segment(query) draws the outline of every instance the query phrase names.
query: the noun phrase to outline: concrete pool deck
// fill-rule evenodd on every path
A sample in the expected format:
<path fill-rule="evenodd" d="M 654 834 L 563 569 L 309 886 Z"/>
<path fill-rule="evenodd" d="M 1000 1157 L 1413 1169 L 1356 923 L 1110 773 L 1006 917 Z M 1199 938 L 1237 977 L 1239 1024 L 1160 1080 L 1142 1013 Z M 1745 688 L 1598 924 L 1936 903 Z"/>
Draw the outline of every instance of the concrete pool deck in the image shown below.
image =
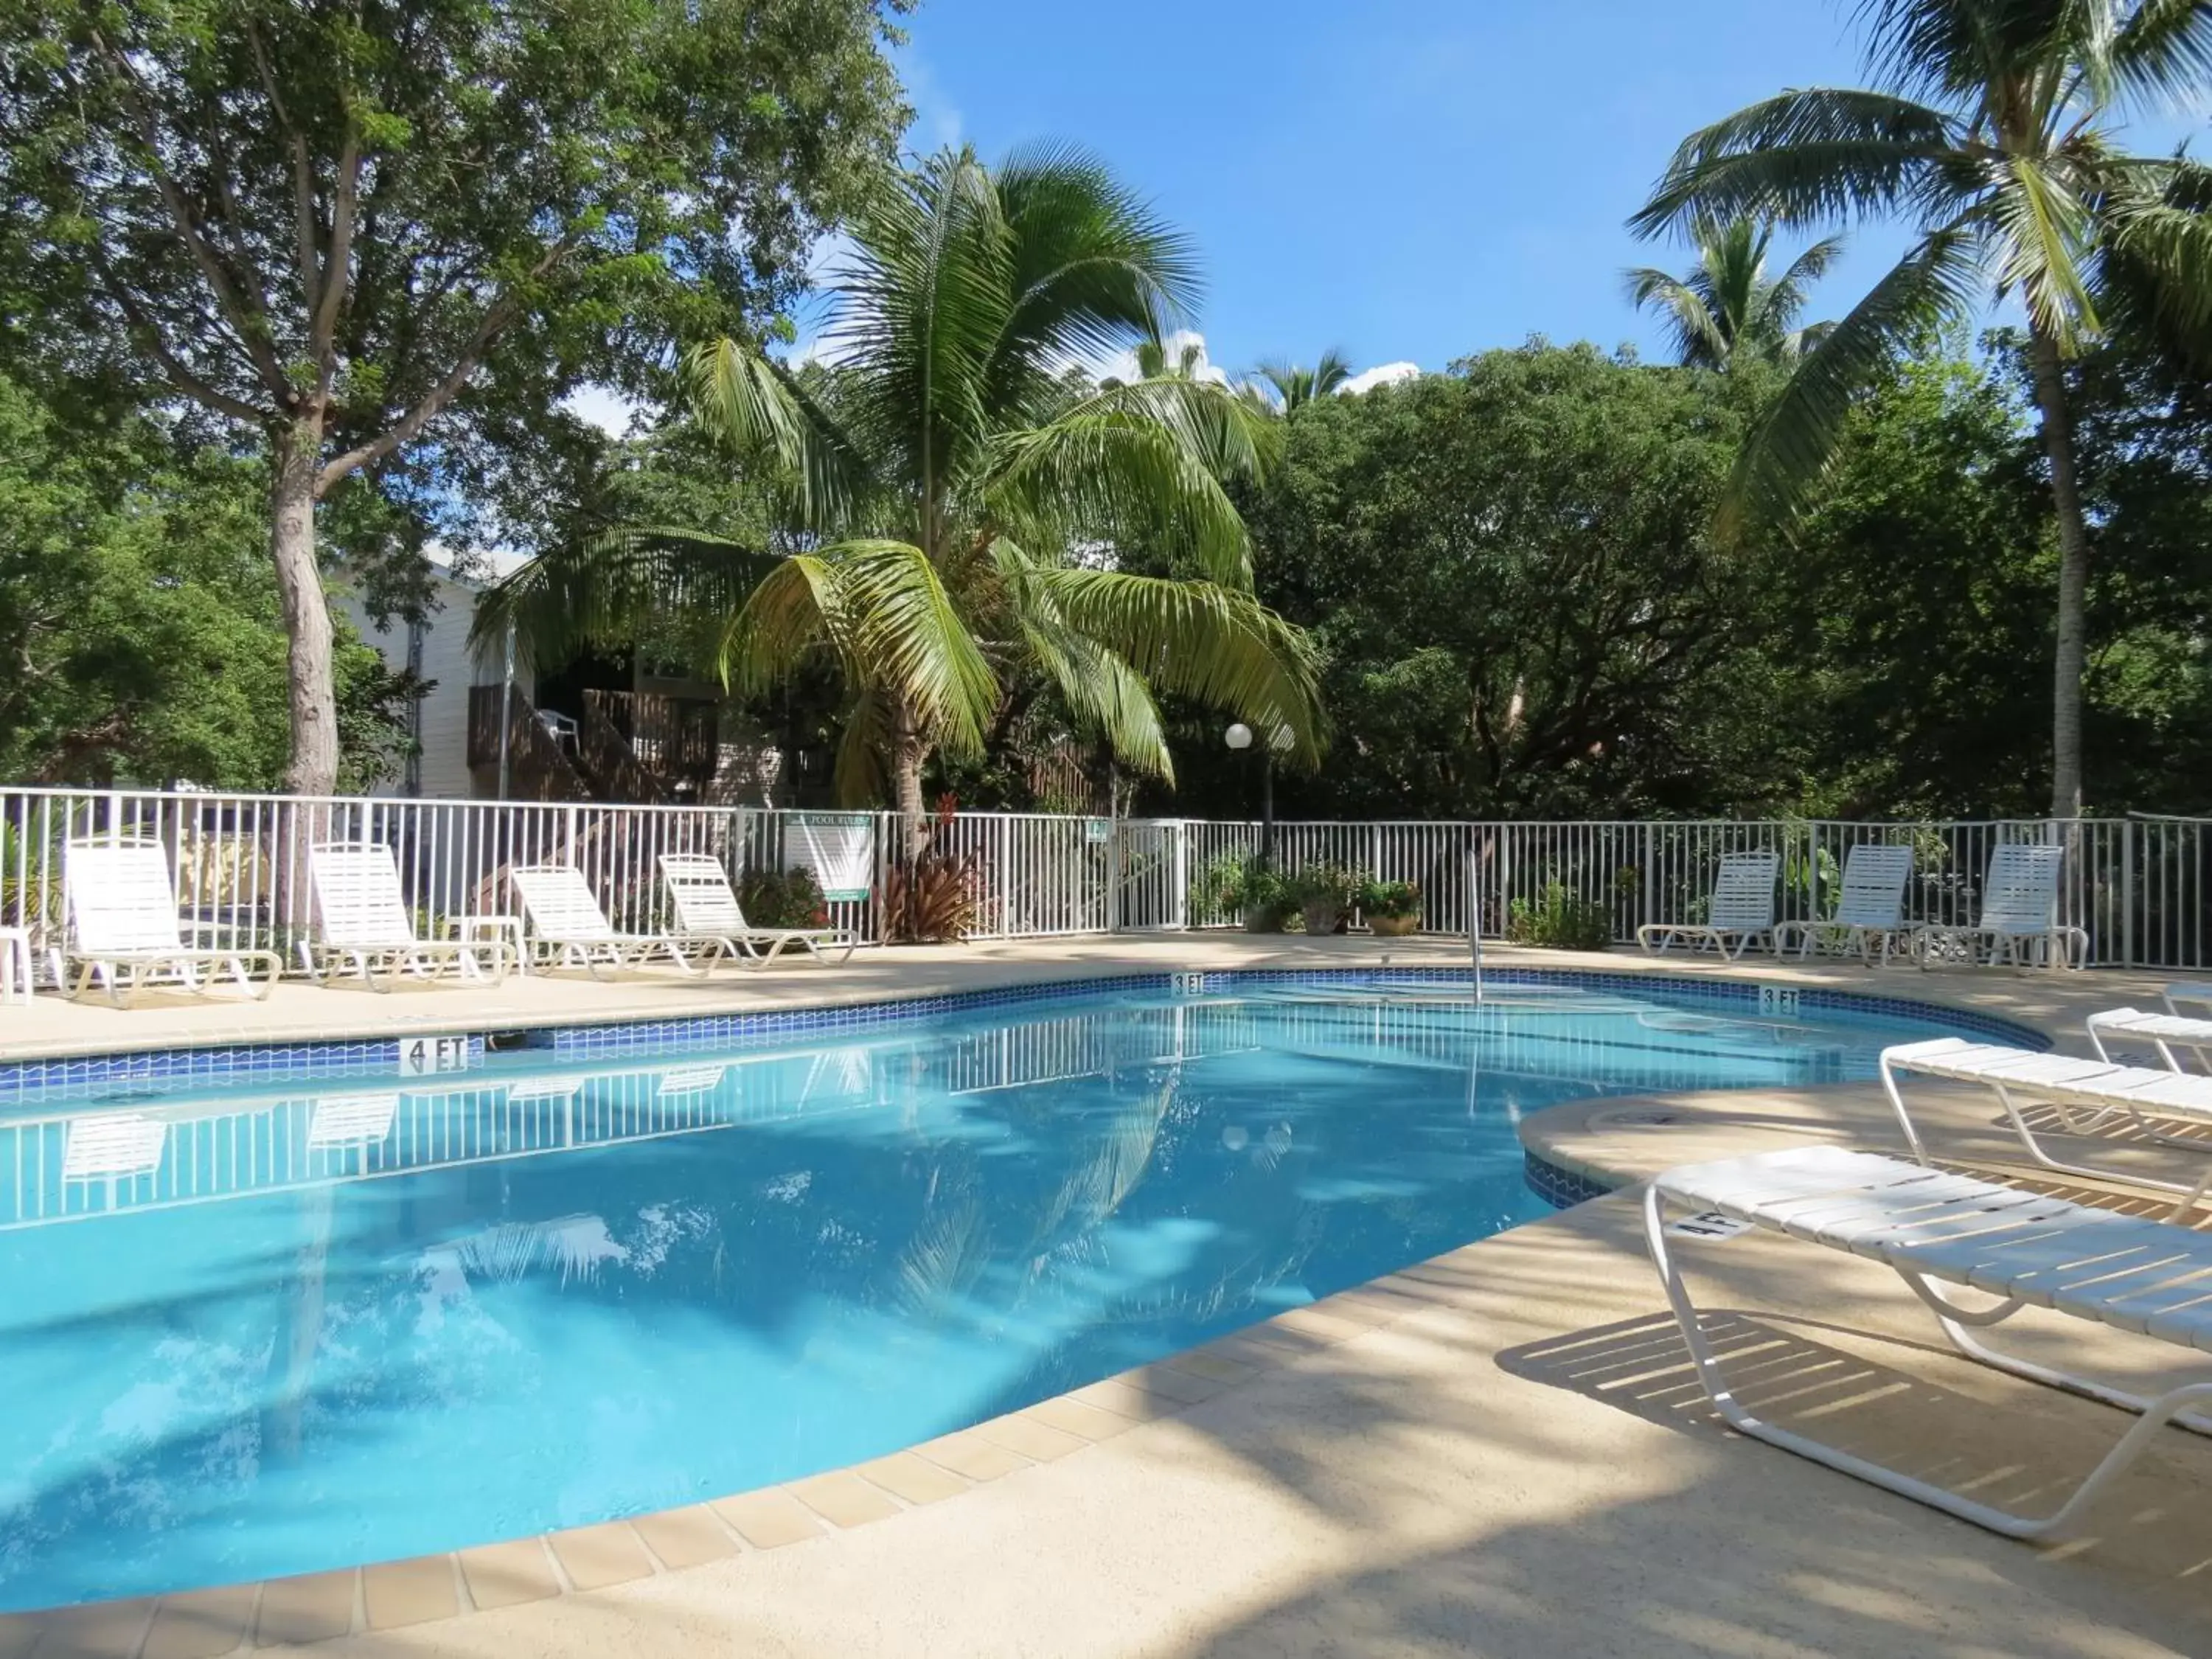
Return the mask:
<path fill-rule="evenodd" d="M 319 1633 L 318 1656 L 1362 1653 L 2113 1656 L 2212 1653 L 2212 1442 L 2172 1430 L 2069 1540 L 2042 1550 L 2010 1543 L 1715 1426 L 1644 1255 L 1633 1203 L 1618 1195 L 1511 1231 L 1158 1366 L 872 1465 L 712 1507 L 351 1573 L 0 1621 L 0 1659 L 94 1654 L 179 1659 Z M 2002 1501 L 2039 1503 L 2083 1472 L 2125 1419 L 2108 1409 L 1957 1360 L 1887 1269 L 1749 1235 L 1697 1255 L 1701 1297 L 1731 1319 L 1727 1344 L 1759 1409 Z M 1202 968 L 1451 964 L 1465 959 L 1451 941 L 1249 939 L 1234 934 L 865 953 L 841 970 L 793 964 L 737 981 L 515 981 L 499 990 L 374 994 L 287 987 L 268 1005 L 211 1011 L 38 1006 L 36 1038 L 82 1051 L 121 1022 L 126 1046 L 510 1026 L 534 1013 L 557 1023 L 934 992 L 1094 973 Z M 1524 1134 L 1546 1158 L 1619 1182 L 1673 1162 L 1821 1134 L 1886 1148 L 1896 1133 L 1878 1089 L 1858 1085 L 1574 1103 L 1530 1119 Z M 2155 1000 L 2156 982 L 2133 976 L 1937 973 L 1495 952 L 1495 964 L 1712 974 L 1858 989 L 2005 1014 L 2074 1042 L 2089 1010 Z M 2155 1376 L 2177 1352 L 2050 1316 L 2027 1334 L 2032 1345 L 2123 1376 Z M 2011 1164 L 1986 1100 L 1929 1094 L 1944 1155 Z"/>

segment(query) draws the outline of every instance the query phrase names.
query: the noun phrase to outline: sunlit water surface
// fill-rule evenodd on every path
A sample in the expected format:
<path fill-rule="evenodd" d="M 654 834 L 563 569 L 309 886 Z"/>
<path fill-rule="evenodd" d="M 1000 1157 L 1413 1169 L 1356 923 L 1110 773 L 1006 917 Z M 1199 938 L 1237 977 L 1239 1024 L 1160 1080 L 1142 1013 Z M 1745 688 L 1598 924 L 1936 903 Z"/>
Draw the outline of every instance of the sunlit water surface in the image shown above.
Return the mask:
<path fill-rule="evenodd" d="M 1878 1048 L 1933 1028 L 1850 1016 L 1774 1020 L 1607 995 L 1477 1009 L 1431 993 L 1281 992 L 1192 1000 L 1115 994 L 969 1012 L 836 1042 L 566 1066 L 526 1051 L 435 1086 L 361 1083 L 109 1103 L 67 1116 L 0 1122 L 0 1609 L 171 1589 L 415 1555 L 697 1501 L 871 1458 L 1165 1355 L 1547 1212 L 1524 1181 L 1516 1119 L 1571 1097 L 1694 1087 L 1792 1085 L 1871 1076 Z"/>

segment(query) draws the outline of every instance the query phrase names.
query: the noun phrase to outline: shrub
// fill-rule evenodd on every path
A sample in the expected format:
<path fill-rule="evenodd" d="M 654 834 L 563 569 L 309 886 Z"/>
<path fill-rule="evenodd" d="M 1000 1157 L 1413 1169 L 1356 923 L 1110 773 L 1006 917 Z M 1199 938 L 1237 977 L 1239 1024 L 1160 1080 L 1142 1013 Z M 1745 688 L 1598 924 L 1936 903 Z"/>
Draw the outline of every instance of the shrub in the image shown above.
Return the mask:
<path fill-rule="evenodd" d="M 739 902 L 749 924 L 763 928 L 821 927 L 830 924 L 827 902 L 813 871 L 802 867 L 787 871 L 758 871 L 747 873 L 738 885 Z"/>
<path fill-rule="evenodd" d="M 1507 937 L 1512 943 L 1562 950 L 1604 951 L 1612 942 L 1611 917 L 1603 905 L 1577 897 L 1561 883 L 1552 882 L 1539 900 L 1514 899 L 1509 908 Z"/>

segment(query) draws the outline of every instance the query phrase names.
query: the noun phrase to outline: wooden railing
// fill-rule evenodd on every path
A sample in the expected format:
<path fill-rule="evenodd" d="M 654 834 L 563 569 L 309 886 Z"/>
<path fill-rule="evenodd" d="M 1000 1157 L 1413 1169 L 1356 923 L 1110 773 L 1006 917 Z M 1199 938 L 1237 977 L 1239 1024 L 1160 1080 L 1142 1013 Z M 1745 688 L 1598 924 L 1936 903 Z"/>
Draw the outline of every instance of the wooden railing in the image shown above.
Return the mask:
<path fill-rule="evenodd" d="M 667 787 L 684 781 L 702 787 L 714 777 L 720 761 L 720 708 L 714 700 L 589 690 L 584 693 L 587 727 L 596 714 L 628 744 L 643 767 Z"/>
<path fill-rule="evenodd" d="M 501 754 L 501 713 L 503 703 L 507 705 L 507 799 L 579 802 L 592 799 L 592 791 L 557 740 L 545 726 L 532 703 L 518 690 L 495 684 L 471 687 L 466 757 L 471 768 L 497 766 Z"/>
<path fill-rule="evenodd" d="M 633 746 L 611 721 L 600 694 L 586 693 L 585 714 L 579 738 L 579 757 L 583 769 L 598 785 L 604 798 L 612 800 L 645 804 L 664 803 L 674 798 L 663 778 L 644 763 Z"/>

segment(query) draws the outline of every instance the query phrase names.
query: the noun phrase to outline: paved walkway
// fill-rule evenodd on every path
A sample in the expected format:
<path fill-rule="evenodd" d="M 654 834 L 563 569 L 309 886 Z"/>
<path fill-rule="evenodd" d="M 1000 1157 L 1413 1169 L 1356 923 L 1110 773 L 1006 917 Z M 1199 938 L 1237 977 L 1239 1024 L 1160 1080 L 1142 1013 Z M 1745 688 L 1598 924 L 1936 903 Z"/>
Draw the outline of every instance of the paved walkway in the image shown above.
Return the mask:
<path fill-rule="evenodd" d="M 1662 1308 L 1627 1197 L 1612 1197 L 1487 1240 L 1144 1375 L 1085 1392 L 1043 1433 L 1005 1428 L 817 1486 L 778 1516 L 726 1506 L 692 1526 L 605 1528 L 594 1547 L 511 1556 L 504 1577 L 439 1559 L 346 1580 L 352 1635 L 312 1649 L 331 1659 L 399 1656 L 1014 1655 L 1990 1656 L 2212 1654 L 2212 1442 L 2172 1431 L 2072 1540 L 2050 1550 L 2014 1545 L 1715 1427 Z M 1866 1262 L 1749 1235 L 1700 1253 L 1701 1295 L 1735 1321 L 1729 1337 L 1757 1408 L 2005 1501 L 2038 1503 L 2086 1468 L 2124 1420 L 2110 1410 L 1954 1360 L 1893 1275 Z M 883 953 L 826 974 L 795 968 L 733 987 L 541 987 L 450 995 L 449 1027 L 727 1005 L 823 992 L 869 997 L 1088 969 L 1378 961 L 1380 942 L 1224 938 Z M 1624 1180 L 1685 1152 L 1765 1146 L 1810 1133 L 1880 1145 L 1890 1129 L 1878 1091 L 1855 1085 L 1798 1093 L 1682 1097 L 1647 1103 L 1669 1123 L 1625 1123 L 1575 1106 L 1531 1124 L 1549 1150 Z M 215 1595 L 0 1626 L 0 1659 L 94 1652 L 183 1659 L 284 1634 L 285 1607 Z M 2146 999 L 2152 988 L 2108 976 L 1928 975 L 1815 968 L 1801 977 L 1984 1007 L 2070 1030 L 2087 1008 Z M 264 1032 L 362 1032 L 416 1017 L 412 1003 L 301 990 L 253 1012 Z M 2045 1351 L 2128 1376 L 2154 1376 L 2167 1354 L 2051 1318 L 2029 1334 Z M 1960 1098 L 1946 1122 L 1965 1142 L 1986 1133 L 1988 1111 Z M 1391 944 L 1394 962 L 1458 960 L 1447 945 Z M 65 1010 L 73 1018 L 169 1022 L 173 1015 Z M 504 1598 L 516 1603 L 459 1619 L 437 1615 Z"/>

